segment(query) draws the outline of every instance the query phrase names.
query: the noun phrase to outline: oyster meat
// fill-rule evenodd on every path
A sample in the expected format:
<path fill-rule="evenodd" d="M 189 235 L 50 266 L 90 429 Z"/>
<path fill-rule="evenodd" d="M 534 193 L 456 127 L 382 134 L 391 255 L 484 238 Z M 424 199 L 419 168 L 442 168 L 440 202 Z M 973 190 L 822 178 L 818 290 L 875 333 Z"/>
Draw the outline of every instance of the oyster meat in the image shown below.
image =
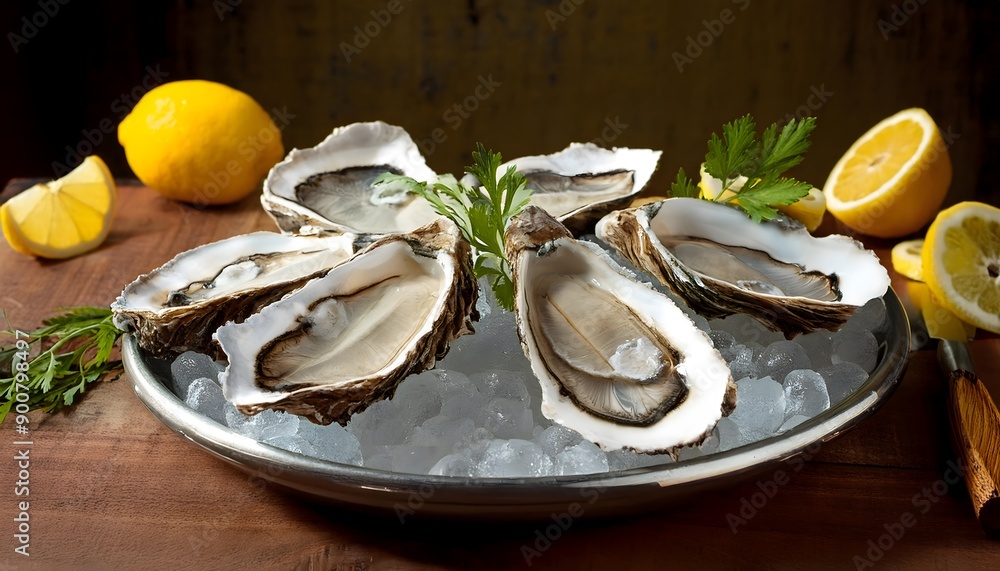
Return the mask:
<path fill-rule="evenodd" d="M 747 313 L 775 331 L 782 331 L 788 337 L 820 329 L 836 330 L 846 322 L 857 309 L 871 299 L 886 294 L 890 281 L 886 270 L 873 253 L 851 238 L 837 235 L 815 238 L 801 225 L 782 217 L 756 224 L 740 210 L 715 202 L 691 198 L 672 198 L 639 207 L 610 213 L 597 224 L 597 234 L 631 262 L 668 286 L 692 308 L 707 318 L 717 318 L 736 313 Z"/>
<path fill-rule="evenodd" d="M 316 147 L 293 151 L 272 169 L 265 181 L 261 200 L 264 208 L 284 232 L 300 232 L 314 227 L 340 232 L 384 234 L 413 231 L 439 217 L 425 199 L 390 185 L 382 185 L 373 189 L 372 182 L 383 173 L 404 175 L 421 182 L 436 181 L 437 175 L 427 165 L 417 146 L 404 129 L 378 121 L 353 124 L 338 128 Z"/>
<path fill-rule="evenodd" d="M 398 383 L 409 374 L 431 368 L 446 352 L 452 339 L 473 331 L 472 321 L 479 318 L 475 306 L 478 293 L 469 246 L 453 223 L 443 218 L 411 234 L 397 234 L 383 237 L 353 258 L 238 324 L 230 322 L 214 334 L 231 363 L 220 377 L 225 397 L 245 414 L 255 414 L 266 409 L 277 409 L 308 417 L 318 424 L 346 423 L 352 415 L 378 399 L 391 397 Z"/>
<path fill-rule="evenodd" d="M 702 441 L 722 416 L 735 407 L 735 387 L 728 366 L 710 340 L 668 297 L 628 277 L 597 244 L 574 240 L 568 230 L 541 209 L 530 206 L 513 219 L 506 235 L 506 250 L 512 266 L 516 292 L 515 303 L 518 331 L 523 348 L 542 387 L 542 413 L 548 418 L 577 431 L 606 450 L 626 448 L 642 452 L 665 452 Z"/>
<path fill-rule="evenodd" d="M 241 321 L 262 307 L 278 299 L 348 259 L 358 246 L 356 237 L 351 235 L 292 236 L 269 232 L 255 232 L 200 246 L 180 254 L 162 266 L 138 278 L 126 287 L 111 307 L 116 328 L 134 334 L 142 349 L 159 356 L 191 350 L 211 354 L 211 335 L 227 321 Z"/>

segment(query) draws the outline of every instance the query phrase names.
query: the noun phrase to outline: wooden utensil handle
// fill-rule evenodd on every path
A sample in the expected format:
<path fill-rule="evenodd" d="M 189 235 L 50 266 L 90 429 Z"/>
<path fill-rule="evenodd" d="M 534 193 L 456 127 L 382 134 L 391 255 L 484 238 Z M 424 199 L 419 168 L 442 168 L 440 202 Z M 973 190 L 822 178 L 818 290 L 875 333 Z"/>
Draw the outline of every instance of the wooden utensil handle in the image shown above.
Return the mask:
<path fill-rule="evenodd" d="M 949 380 L 949 411 L 956 451 L 961 461 L 965 479 L 977 516 L 985 532 L 993 539 L 1000 539 L 1000 413 L 985 387 L 973 373 L 960 370 L 951 373 Z"/>

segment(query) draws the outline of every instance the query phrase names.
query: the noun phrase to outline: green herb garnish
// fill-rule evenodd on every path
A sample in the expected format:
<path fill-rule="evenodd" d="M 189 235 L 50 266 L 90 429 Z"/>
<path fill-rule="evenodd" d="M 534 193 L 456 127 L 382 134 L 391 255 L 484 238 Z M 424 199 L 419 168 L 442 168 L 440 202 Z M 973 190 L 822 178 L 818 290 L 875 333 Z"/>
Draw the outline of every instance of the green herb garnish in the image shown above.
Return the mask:
<path fill-rule="evenodd" d="M 771 124 L 758 139 L 755 121 L 749 114 L 723 126 L 723 137 L 713 133 L 709 141 L 704 166 L 709 175 L 723 181 L 723 188 L 712 200 L 725 203 L 734 202 L 755 221 L 769 220 L 779 215 L 776 206 L 793 204 L 808 194 L 813 185 L 788 177 L 781 176 L 784 172 L 802 161 L 802 155 L 810 146 L 808 138 L 815 128 L 815 118 L 810 117 L 800 120 L 792 119 L 778 132 L 777 124 Z M 671 196 L 697 197 L 700 193 L 697 187 L 680 168 L 676 181 L 671 186 Z M 742 185 L 733 186 L 741 177 L 747 177 Z"/>
<path fill-rule="evenodd" d="M 27 404 L 30 410 L 40 409 L 50 412 L 72 404 L 79 394 L 83 393 L 87 385 L 96 382 L 111 373 L 121 370 L 121 361 L 110 359 L 115 344 L 122 333 L 113 325 L 111 309 L 92 307 L 73 307 L 60 309 L 63 313 L 43 321 L 43 326 L 31 332 L 9 330 L 1 332 L 15 338 L 14 346 L 0 349 L 0 424 L 16 402 Z M 43 348 L 37 356 L 29 360 L 31 345 L 37 345 Z M 27 393 L 27 401 L 17 397 L 20 393 Z"/>
<path fill-rule="evenodd" d="M 467 173 L 477 178 L 483 187 L 475 188 L 462 184 L 450 176 L 442 177 L 432 185 L 406 177 L 387 173 L 380 176 L 373 184 L 379 185 L 400 183 L 409 191 L 419 195 L 429 201 L 436 211 L 454 221 L 476 252 L 474 269 L 477 279 L 489 275 L 492 288 L 498 303 L 507 310 L 512 310 L 514 302 L 514 287 L 511 275 L 511 269 L 504 250 L 504 234 L 510 219 L 528 204 L 532 192 L 526 185 L 526 178 L 511 165 L 502 175 L 498 172 L 502 161 L 502 155 L 486 149 L 480 142 L 473 154 L 474 164 L 465 168 Z"/>

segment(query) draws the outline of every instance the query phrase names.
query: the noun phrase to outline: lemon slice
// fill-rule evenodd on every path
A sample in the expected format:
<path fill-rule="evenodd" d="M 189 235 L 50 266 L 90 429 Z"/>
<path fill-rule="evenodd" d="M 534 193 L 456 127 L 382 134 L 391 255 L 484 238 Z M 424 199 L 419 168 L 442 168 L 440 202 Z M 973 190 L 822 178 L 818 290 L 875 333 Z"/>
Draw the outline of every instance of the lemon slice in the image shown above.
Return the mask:
<path fill-rule="evenodd" d="M 923 274 L 928 287 L 941 304 L 965 321 L 993 332 L 1000 333 L 1000 209 L 980 202 L 962 202 L 943 211 L 937 216 L 927 233 L 922 255 Z"/>
<path fill-rule="evenodd" d="M 36 185 L 14 197 L 0 207 L 0 219 L 4 235 L 12 247 L 22 253 L 53 259 L 68 258 L 94 249 L 104 241 L 109 232 L 116 205 L 116 187 L 108 168 L 98 156 L 89 156 L 78 167 L 60 179 Z"/>
<path fill-rule="evenodd" d="M 799 221 L 811 232 L 815 231 L 821 223 L 826 209 L 826 201 L 823 191 L 817 188 L 812 188 L 809 194 L 791 205 L 776 205 L 777 209 L 786 215 Z M 710 176 L 703 163 L 700 170 L 700 180 L 698 184 L 702 198 L 714 199 L 722 192 L 723 180 Z M 727 198 L 736 194 L 747 181 L 747 177 L 739 176 L 722 195 Z M 731 202 L 739 204 L 738 198 L 734 198 Z"/>
<path fill-rule="evenodd" d="M 891 262 L 894 270 L 898 273 L 913 280 L 923 281 L 922 259 L 921 258 L 924 240 L 919 239 L 900 242 L 891 250 Z"/>
<path fill-rule="evenodd" d="M 976 328 L 964 322 L 957 316 L 943 305 L 924 283 L 914 282 L 908 282 L 907 287 L 908 294 L 919 310 L 929 335 L 933 338 L 960 341 L 967 341 L 975 336 Z"/>
<path fill-rule="evenodd" d="M 899 237 L 915 232 L 932 220 L 944 199 L 952 178 L 952 167 L 948 151 L 938 128 L 927 112 L 917 107 L 900 112 L 880 122 L 858 139 L 836 164 L 824 186 L 828 211 L 847 226 L 868 235 L 885 238 Z"/>

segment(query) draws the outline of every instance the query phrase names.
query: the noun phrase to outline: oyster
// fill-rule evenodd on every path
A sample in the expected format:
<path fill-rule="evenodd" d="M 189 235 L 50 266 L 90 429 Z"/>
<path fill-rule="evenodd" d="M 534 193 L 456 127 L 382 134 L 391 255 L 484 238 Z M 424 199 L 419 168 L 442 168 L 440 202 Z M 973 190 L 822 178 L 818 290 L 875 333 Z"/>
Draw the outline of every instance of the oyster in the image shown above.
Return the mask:
<path fill-rule="evenodd" d="M 294 150 L 267 175 L 261 200 L 264 208 L 284 232 L 299 232 L 304 228 L 312 227 L 341 232 L 382 234 L 413 231 L 439 217 L 425 200 L 391 185 L 381 185 L 374 190 L 371 183 L 380 175 L 387 172 L 407 176 L 420 181 L 434 181 L 438 176 L 427 165 L 417 146 L 404 129 L 378 121 L 340 126 L 316 147 L 303 150 Z"/>
<path fill-rule="evenodd" d="M 522 346 L 542 387 L 542 413 L 548 418 L 577 431 L 606 450 L 627 448 L 643 452 L 664 452 L 701 441 L 723 415 L 735 407 L 735 387 L 728 366 L 710 340 L 668 297 L 628 277 L 597 244 L 574 240 L 567 229 L 542 210 L 531 205 L 513 219 L 504 241 L 514 274 L 516 319 Z"/>
<path fill-rule="evenodd" d="M 517 158 L 501 165 L 498 172 L 505 172 L 509 166 L 513 166 L 526 177 L 528 187 L 534 191 L 530 203 L 545 210 L 577 235 L 589 231 L 597 220 L 613 210 L 627 206 L 633 197 L 643 190 L 656 170 L 661 152 L 648 149 L 636 149 L 622 148 L 606 149 L 591 143 L 572 143 L 565 149 L 555 154 Z M 479 183 L 472 176 L 464 180 L 471 185 Z"/>
<path fill-rule="evenodd" d="M 673 198 L 631 209 L 611 213 L 597 224 L 597 234 L 625 257 L 669 287 L 693 309 L 708 319 L 739 313 L 749 314 L 773 330 L 784 332 L 787 338 L 819 329 L 837 330 L 857 309 L 871 299 L 886 294 L 890 281 L 886 270 L 873 253 L 851 238 L 837 235 L 815 238 L 800 224 L 781 218 L 757 224 L 739 210 L 719 203 L 691 198 Z"/>
<path fill-rule="evenodd" d="M 277 409 L 308 417 L 318 424 L 346 423 L 351 415 L 379 399 L 392 396 L 398 383 L 409 374 L 429 368 L 446 353 L 452 339 L 473 331 L 472 321 L 479 318 L 475 308 L 478 291 L 472 268 L 471 249 L 454 224 L 443 218 L 411 234 L 384 236 L 353 258 L 239 324 L 229 323 L 214 334 L 231 363 L 220 377 L 225 397 L 245 414 L 254 414 L 266 409 Z"/>
<path fill-rule="evenodd" d="M 134 335 L 143 349 L 160 356 L 189 350 L 211 353 L 211 337 L 216 329 L 228 321 L 241 321 L 256 311 L 348 259 L 357 248 L 356 237 L 351 235 L 329 236 L 294 236 L 268 232 L 255 232 L 200 246 L 180 254 L 162 266 L 138 278 L 126 287 L 111 307 L 115 326 Z"/>

